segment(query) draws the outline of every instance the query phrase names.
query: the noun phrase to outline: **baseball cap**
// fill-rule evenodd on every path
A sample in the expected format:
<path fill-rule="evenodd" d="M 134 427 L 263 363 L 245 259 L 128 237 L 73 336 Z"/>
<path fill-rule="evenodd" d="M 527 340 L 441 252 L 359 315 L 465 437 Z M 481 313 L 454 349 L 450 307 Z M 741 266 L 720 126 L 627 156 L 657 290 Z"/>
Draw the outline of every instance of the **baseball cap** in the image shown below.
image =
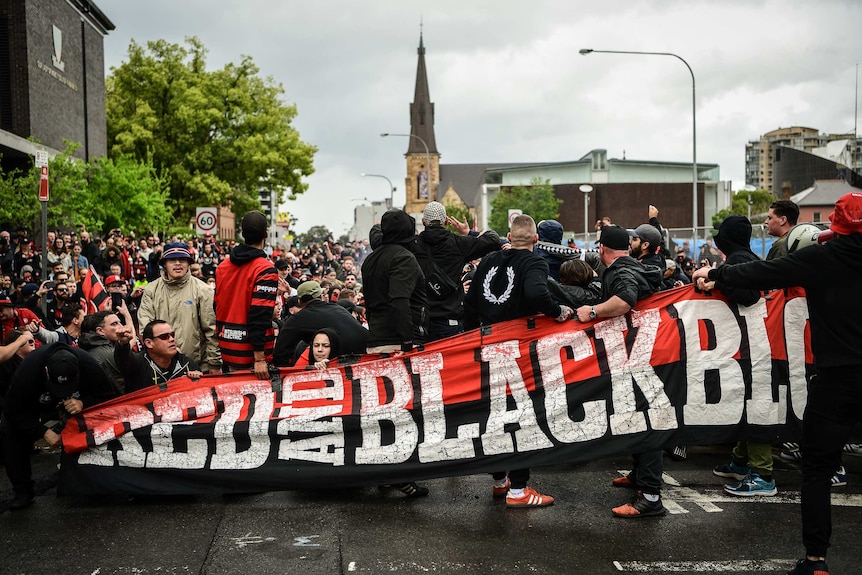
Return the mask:
<path fill-rule="evenodd" d="M 116 283 L 124 283 L 124 279 L 120 276 L 118 275 L 110 275 L 105 278 L 104 284 L 107 286 Z"/>
<path fill-rule="evenodd" d="M 5 293 L 0 293 L 0 306 L 4 306 L 13 307 L 13 304 L 9 298 Z"/>
<path fill-rule="evenodd" d="M 39 290 L 39 286 L 34 283 L 28 283 L 23 286 L 21 292 L 23 297 L 29 297 L 35 293 Z"/>
<path fill-rule="evenodd" d="M 280 259 L 275 262 L 275 265 L 276 269 L 280 270 L 289 268 L 290 264 L 287 260 L 283 259 Z"/>
<path fill-rule="evenodd" d="M 297 290 L 297 296 L 301 299 L 308 295 L 313 299 L 318 298 L 322 295 L 323 291 L 318 281 L 307 281 L 300 284 Z"/>
<path fill-rule="evenodd" d="M 59 349 L 48 358 L 45 365 L 48 378 L 47 387 L 48 391 L 54 398 L 63 399 L 71 397 L 78 389 L 78 358 L 71 351 L 64 349 Z"/>
<path fill-rule="evenodd" d="M 661 236 L 657 229 L 650 224 L 642 224 L 633 230 L 633 236 L 650 243 L 651 247 L 656 248 L 661 244 Z"/>
<path fill-rule="evenodd" d="M 618 250 L 628 250 L 630 244 L 629 235 L 626 229 L 615 225 L 610 226 L 606 226 L 602 228 L 600 238 L 598 243 L 602 244 L 611 249 Z"/>
<path fill-rule="evenodd" d="M 172 242 L 165 245 L 162 254 L 161 261 L 168 259 L 186 259 L 191 263 L 193 259 L 187 245 L 180 242 Z"/>
<path fill-rule="evenodd" d="M 446 223 L 447 219 L 447 213 L 444 205 L 435 201 L 431 201 L 426 206 L 423 212 L 423 218 L 425 225 L 428 225 L 436 223 L 441 225 Z"/>
<path fill-rule="evenodd" d="M 848 235 L 856 233 L 862 233 L 862 192 L 849 192 L 841 197 L 835 204 L 834 211 L 828 216 L 832 223 L 830 229 L 835 233 L 843 235 Z"/>

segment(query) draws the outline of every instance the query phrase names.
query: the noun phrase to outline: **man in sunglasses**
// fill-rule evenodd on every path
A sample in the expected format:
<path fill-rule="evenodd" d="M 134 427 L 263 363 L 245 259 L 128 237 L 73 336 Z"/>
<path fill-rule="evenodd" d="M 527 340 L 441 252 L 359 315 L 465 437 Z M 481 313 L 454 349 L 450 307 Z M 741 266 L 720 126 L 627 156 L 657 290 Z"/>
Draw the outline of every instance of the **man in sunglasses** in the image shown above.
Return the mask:
<path fill-rule="evenodd" d="M 199 379 L 202 375 L 201 369 L 195 361 L 179 352 L 177 348 L 176 335 L 170 324 L 159 318 L 148 323 L 141 332 L 143 348 L 143 353 L 136 353 L 131 350 L 130 343 L 134 336 L 128 331 L 119 334 L 114 354 L 116 363 L 125 378 L 125 392 L 129 393 L 155 385 L 161 390 L 166 390 L 168 381 L 185 376 L 193 380 Z"/>

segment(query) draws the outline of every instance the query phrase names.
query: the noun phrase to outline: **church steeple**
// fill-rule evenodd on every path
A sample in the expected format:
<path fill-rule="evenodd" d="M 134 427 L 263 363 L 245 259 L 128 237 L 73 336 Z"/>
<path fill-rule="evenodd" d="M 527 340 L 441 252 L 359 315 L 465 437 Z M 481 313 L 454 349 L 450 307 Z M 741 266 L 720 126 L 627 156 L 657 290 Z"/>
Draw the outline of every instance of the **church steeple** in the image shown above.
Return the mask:
<path fill-rule="evenodd" d="M 413 102 L 410 106 L 411 126 L 411 134 L 418 136 L 427 144 L 429 153 L 437 154 L 436 141 L 434 131 L 434 105 L 431 101 L 425 63 L 425 50 L 422 32 L 420 30 L 420 40 L 418 50 L 418 61 L 414 97 Z M 409 138 L 408 154 L 425 154 L 425 148 L 417 138 Z"/>

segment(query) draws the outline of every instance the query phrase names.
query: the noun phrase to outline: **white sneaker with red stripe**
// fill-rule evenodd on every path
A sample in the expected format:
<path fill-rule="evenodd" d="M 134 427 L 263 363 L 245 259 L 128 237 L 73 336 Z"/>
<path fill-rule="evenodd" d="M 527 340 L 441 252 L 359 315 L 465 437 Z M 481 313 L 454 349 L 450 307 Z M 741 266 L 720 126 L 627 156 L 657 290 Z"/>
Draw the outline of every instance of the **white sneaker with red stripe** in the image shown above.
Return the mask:
<path fill-rule="evenodd" d="M 512 496 L 511 489 L 506 497 L 507 507 L 514 508 L 529 508 L 551 506 L 554 502 L 554 498 L 550 496 L 540 494 L 532 488 L 526 487 L 522 496 L 518 497 Z"/>

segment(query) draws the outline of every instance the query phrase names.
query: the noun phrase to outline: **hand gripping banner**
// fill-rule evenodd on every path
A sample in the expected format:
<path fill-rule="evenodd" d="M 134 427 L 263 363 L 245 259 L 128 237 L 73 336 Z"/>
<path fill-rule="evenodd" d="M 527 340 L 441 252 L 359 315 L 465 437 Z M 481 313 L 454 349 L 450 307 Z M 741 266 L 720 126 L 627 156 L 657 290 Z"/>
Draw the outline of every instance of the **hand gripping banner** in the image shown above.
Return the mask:
<path fill-rule="evenodd" d="M 161 393 L 156 386 L 95 406 L 70 420 L 65 430 L 59 494 L 235 492 L 371 485 L 591 460 L 619 453 L 641 452 L 669 446 L 728 443 L 740 438 L 768 442 L 798 437 L 813 360 L 808 342 L 808 311 L 802 289 L 767 292 L 754 306 L 742 307 L 727 302 L 720 294 L 705 295 L 687 286 L 651 296 L 625 316 L 582 323 L 575 320 L 559 323 L 543 316 L 513 320 L 443 340 L 398 357 L 364 356 L 325 370 L 283 369 L 273 382 L 256 380 L 251 373 L 172 380 Z"/>

